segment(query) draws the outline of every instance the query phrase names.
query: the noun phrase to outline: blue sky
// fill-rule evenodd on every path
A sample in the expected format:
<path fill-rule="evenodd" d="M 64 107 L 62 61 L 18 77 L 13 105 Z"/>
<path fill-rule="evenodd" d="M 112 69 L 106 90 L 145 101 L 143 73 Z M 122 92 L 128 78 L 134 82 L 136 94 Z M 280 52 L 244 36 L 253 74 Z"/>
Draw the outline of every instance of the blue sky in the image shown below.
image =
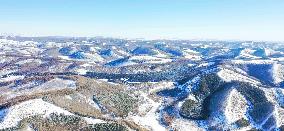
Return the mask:
<path fill-rule="evenodd" d="M 195 39 L 219 39 L 230 40 L 234 39 L 243 40 L 263 40 L 284 41 L 284 0 L 2 0 L 0 6 L 0 33 L 11 33 L 24 35 L 41 36 L 53 35 L 68 36 L 104 36 L 130 38 L 147 38 L 151 39 L 166 38 Z"/>

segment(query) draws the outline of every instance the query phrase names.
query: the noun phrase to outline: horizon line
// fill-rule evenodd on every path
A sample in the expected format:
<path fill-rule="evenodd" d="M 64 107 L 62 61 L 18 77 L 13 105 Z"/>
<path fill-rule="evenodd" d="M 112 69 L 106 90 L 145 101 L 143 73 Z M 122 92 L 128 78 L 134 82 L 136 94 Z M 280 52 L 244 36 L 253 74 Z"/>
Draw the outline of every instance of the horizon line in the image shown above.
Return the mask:
<path fill-rule="evenodd" d="M 0 33 L 0 36 L 3 37 L 26 37 L 30 38 L 35 37 L 37 38 L 42 37 L 58 37 L 75 38 L 99 38 L 97 37 L 106 38 L 118 39 L 133 40 L 169 40 L 174 40 L 197 41 L 228 41 L 249 42 L 284 42 L 283 40 L 262 40 L 244 39 L 228 39 L 210 38 L 174 38 L 158 38 L 134 37 L 115 36 L 99 35 L 91 35 L 87 36 L 81 35 L 26 35 L 15 33 Z"/>

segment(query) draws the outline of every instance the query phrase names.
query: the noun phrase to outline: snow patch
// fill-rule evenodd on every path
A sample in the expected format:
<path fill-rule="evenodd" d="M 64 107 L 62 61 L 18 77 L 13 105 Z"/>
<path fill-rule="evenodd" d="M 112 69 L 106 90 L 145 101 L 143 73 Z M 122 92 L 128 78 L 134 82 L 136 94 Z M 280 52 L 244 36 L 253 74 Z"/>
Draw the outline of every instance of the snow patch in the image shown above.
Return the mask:
<path fill-rule="evenodd" d="M 23 79 L 25 76 L 20 75 L 18 76 L 10 75 L 4 78 L 0 78 L 0 82 L 5 82 L 17 80 Z"/>
<path fill-rule="evenodd" d="M 248 106 L 246 104 L 246 100 L 236 89 L 232 89 L 229 94 L 228 99 L 226 101 L 227 104 L 225 110 L 224 114 L 228 123 L 231 124 L 242 118 L 246 118 L 246 116 L 245 116 Z"/>
<path fill-rule="evenodd" d="M 203 67 L 210 66 L 215 64 L 215 62 L 210 62 L 206 63 L 202 63 L 196 67 Z"/>
<path fill-rule="evenodd" d="M 85 75 L 88 71 L 88 70 L 81 68 L 79 69 L 77 69 L 76 72 L 80 75 Z"/>
<path fill-rule="evenodd" d="M 243 75 L 231 70 L 223 68 L 224 69 L 222 69 L 216 74 L 226 82 L 237 81 L 239 81 L 246 82 L 254 84 L 261 84 L 260 82 L 252 79 L 248 77 Z"/>
<path fill-rule="evenodd" d="M 73 115 L 72 113 L 54 105 L 44 101 L 41 99 L 32 99 L 34 100 L 29 100 L 16 105 L 12 106 L 8 109 L 8 113 L 6 115 L 4 119 L 0 124 L 0 129 L 2 129 L 17 126 L 18 122 L 19 122 L 23 119 L 28 117 L 38 115 L 42 115 L 43 117 L 47 117 L 52 113 L 58 113 L 58 114 L 62 113 L 66 115 Z"/>
<path fill-rule="evenodd" d="M 149 104 L 143 105 L 140 106 L 146 106 L 148 107 L 143 107 L 143 109 L 146 108 L 150 107 L 151 108 L 149 112 L 148 112 L 143 116 L 141 116 L 137 114 L 132 116 L 128 116 L 128 119 L 133 120 L 134 122 L 147 128 L 150 130 L 164 131 L 166 130 L 159 122 L 159 113 L 157 113 L 157 111 L 159 108 L 161 104 L 162 103 L 155 102 L 146 96 L 148 95 L 144 93 L 140 94 L 149 102 Z"/>
<path fill-rule="evenodd" d="M 86 124 L 95 124 L 102 123 L 106 123 L 104 120 L 91 118 L 87 117 L 82 118 L 88 123 Z"/>
<path fill-rule="evenodd" d="M 277 84 L 281 83 L 284 79 L 284 72 L 281 64 L 274 63 L 272 67 L 272 70 L 271 70 L 273 78 L 274 83 Z"/>

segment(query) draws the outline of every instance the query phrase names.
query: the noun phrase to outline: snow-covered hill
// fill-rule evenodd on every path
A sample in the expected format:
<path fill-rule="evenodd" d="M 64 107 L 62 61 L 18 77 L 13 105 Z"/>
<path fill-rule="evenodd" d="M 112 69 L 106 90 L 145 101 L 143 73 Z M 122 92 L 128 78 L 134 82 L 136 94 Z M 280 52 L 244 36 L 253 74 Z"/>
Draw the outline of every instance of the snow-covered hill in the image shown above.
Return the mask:
<path fill-rule="evenodd" d="M 283 43 L 256 42 L 242 41 L 200 41 L 178 40 L 133 40 L 109 38 L 98 38 L 38 37 L 0 37 L 0 60 L 0 130 L 106 130 L 137 130 L 141 131 L 154 130 L 160 131 L 167 130 L 175 130 L 179 131 L 188 130 L 192 131 L 207 130 L 279 130 L 284 130 L 284 54 Z"/>

